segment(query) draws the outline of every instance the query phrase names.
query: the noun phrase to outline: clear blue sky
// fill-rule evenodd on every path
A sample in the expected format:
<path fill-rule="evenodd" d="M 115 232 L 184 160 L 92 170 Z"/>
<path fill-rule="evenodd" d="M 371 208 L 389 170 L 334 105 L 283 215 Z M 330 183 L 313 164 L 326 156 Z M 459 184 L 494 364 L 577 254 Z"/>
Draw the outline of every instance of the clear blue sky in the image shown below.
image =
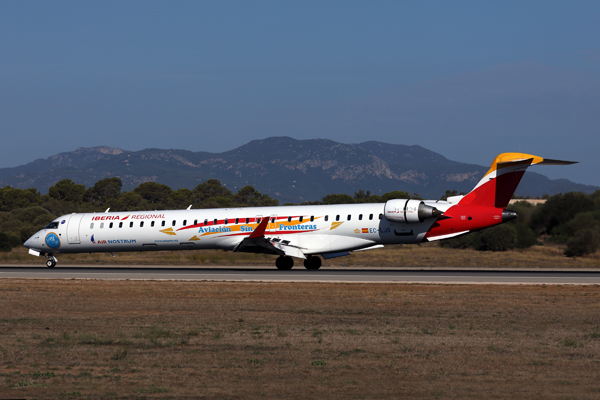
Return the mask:
<path fill-rule="evenodd" d="M 600 4 L 596 1 L 341 1 L 96 1 L 0 1 L 0 127 L 2 139 L 0 167 L 14 166 L 80 147 L 104 145 L 132 150 L 154 147 L 221 152 L 253 140 L 273 136 L 290 136 L 298 139 L 326 138 L 350 144 L 369 140 L 422 146 L 457 161 L 488 165 L 498 152 L 521 151 L 545 157 L 581 161 L 576 166 L 539 168 L 535 170 L 553 178 L 564 177 L 580 183 L 600 184 Z"/>

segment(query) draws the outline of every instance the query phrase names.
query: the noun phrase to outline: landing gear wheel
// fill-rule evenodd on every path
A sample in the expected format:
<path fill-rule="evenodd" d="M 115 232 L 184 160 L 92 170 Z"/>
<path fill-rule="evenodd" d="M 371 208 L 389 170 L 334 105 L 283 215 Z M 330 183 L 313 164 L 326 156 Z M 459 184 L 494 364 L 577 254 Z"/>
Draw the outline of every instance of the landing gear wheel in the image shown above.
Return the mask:
<path fill-rule="evenodd" d="M 317 270 L 321 267 L 322 263 L 320 258 L 315 256 L 310 256 L 304 260 L 304 265 L 306 269 L 311 270 Z"/>
<path fill-rule="evenodd" d="M 292 258 L 290 257 L 285 256 L 281 256 L 276 259 L 276 265 L 277 269 L 282 270 L 290 270 L 293 268 L 294 262 Z"/>
<path fill-rule="evenodd" d="M 46 262 L 46 266 L 49 268 L 54 268 L 56 265 L 56 261 L 55 261 L 52 259 L 48 259 Z"/>

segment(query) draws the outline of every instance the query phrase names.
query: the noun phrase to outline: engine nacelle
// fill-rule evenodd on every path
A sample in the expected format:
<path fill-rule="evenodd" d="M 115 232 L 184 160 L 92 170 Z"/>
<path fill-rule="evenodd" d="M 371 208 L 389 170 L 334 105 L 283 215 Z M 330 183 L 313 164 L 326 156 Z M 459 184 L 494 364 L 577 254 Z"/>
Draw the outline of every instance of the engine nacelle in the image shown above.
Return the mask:
<path fill-rule="evenodd" d="M 433 207 L 426 205 L 422 200 L 393 199 L 386 202 L 384 209 L 384 215 L 387 220 L 391 222 L 408 223 L 415 223 L 422 222 L 426 219 L 436 217 L 444 213 Z"/>

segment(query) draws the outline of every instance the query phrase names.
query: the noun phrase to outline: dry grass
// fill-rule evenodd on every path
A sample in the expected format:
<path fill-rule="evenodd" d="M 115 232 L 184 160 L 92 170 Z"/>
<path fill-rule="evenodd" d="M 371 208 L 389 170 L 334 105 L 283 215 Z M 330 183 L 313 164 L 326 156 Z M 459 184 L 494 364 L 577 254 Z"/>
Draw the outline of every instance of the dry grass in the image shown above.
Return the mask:
<path fill-rule="evenodd" d="M 353 253 L 349 256 L 323 261 L 323 267 L 332 266 L 380 268 L 550 268 L 584 269 L 589 268 L 600 268 L 600 252 L 587 257 L 569 258 L 564 256 L 562 247 L 549 245 L 532 247 L 528 249 L 503 252 L 481 252 L 473 250 L 462 250 L 441 248 L 435 242 L 419 245 L 393 245 L 380 249 Z M 259 254 L 237 253 L 214 250 L 192 250 L 186 251 L 143 252 L 118 253 L 113 257 L 106 253 L 62 255 L 57 255 L 60 265 L 86 264 L 97 265 L 181 265 L 214 266 L 222 265 L 233 266 L 274 266 L 275 256 Z M 36 264 L 43 266 L 44 258 L 37 258 L 28 254 L 26 248 L 18 248 L 9 253 L 0 253 L 0 264 Z M 297 261 L 296 265 L 303 265 Z"/>
<path fill-rule="evenodd" d="M 0 280 L 0 397 L 81 398 L 344 398 L 499 398 L 596 399 L 600 394 L 600 319 L 599 315 L 600 293 L 598 286 L 464 286 L 385 284 L 283 284 L 41 280 L 4 280 Z"/>

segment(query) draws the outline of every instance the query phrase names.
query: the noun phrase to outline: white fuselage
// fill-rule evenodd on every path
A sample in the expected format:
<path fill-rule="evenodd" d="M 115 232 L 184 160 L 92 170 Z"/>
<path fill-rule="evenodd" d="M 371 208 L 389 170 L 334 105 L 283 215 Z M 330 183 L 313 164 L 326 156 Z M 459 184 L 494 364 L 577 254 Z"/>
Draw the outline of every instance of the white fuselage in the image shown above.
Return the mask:
<path fill-rule="evenodd" d="M 264 236 L 277 243 L 283 243 L 300 250 L 302 255 L 323 254 L 363 249 L 382 244 L 422 242 L 426 233 L 436 219 L 431 219 L 416 223 L 402 223 L 390 222 L 383 216 L 385 203 L 367 204 L 360 204 L 211 209 L 91 213 L 65 215 L 55 220 L 56 228 L 45 228 L 35 234 L 25 243 L 26 247 L 45 254 L 66 253 L 201 249 L 217 249 L 234 250 L 243 239 L 249 236 L 263 217 L 271 218 Z M 425 201 L 443 211 L 453 206 L 447 202 Z"/>

